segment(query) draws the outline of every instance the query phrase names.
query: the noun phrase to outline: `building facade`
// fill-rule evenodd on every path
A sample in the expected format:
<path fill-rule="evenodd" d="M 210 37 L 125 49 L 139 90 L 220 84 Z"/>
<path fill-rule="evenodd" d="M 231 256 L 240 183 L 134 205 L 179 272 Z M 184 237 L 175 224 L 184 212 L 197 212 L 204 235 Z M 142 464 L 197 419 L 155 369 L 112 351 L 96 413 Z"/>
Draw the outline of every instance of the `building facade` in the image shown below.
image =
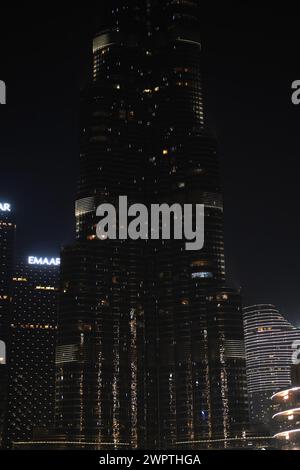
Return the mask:
<path fill-rule="evenodd" d="M 294 386 L 289 389 L 281 391 L 273 395 L 272 399 L 273 415 L 273 427 L 275 434 L 275 439 L 279 448 L 282 450 L 300 450 L 300 387 Z"/>
<path fill-rule="evenodd" d="M 9 328 L 8 355 L 8 399 L 5 426 L 5 447 L 11 447 L 15 442 L 31 440 L 34 432 L 37 428 L 47 428 L 53 427 L 54 413 L 54 384 L 55 344 L 57 328 L 57 307 L 59 280 L 59 259 L 53 259 L 31 257 L 20 261 L 15 268 L 13 278 L 13 298 Z"/>
<path fill-rule="evenodd" d="M 223 205 L 216 141 L 206 126 L 202 81 L 200 23 L 200 1 L 130 0 L 103 2 L 103 25 L 93 43 L 93 69 L 91 81 L 82 98 L 80 173 L 76 206 L 76 244 L 64 249 L 62 255 L 62 277 L 56 361 L 56 431 L 70 442 L 93 445 L 97 448 L 175 448 L 183 443 L 192 448 L 199 440 L 243 436 L 247 419 L 245 364 L 241 307 L 238 294 L 225 288 L 225 273 L 223 231 Z M 126 195 L 130 204 L 205 204 L 205 245 L 202 251 L 187 251 L 183 240 L 100 240 L 96 235 L 96 207 L 107 202 L 117 207 L 120 195 Z"/>
<path fill-rule="evenodd" d="M 250 418 L 253 423 L 262 423 L 269 425 L 271 421 L 271 396 L 276 393 L 291 386 L 291 371 L 293 352 L 293 343 L 300 340 L 300 331 L 288 322 L 273 305 L 257 305 L 244 308 L 244 322 L 247 370 L 248 395 L 250 410 Z"/>
<path fill-rule="evenodd" d="M 0 202 L 0 448 L 2 444 L 2 437 L 4 421 L 4 415 L 6 407 L 7 391 L 7 339 L 9 319 L 9 314 L 11 302 L 11 292 L 14 256 L 15 240 L 15 234 L 16 228 L 14 218 L 13 209 L 10 203 Z"/>
<path fill-rule="evenodd" d="M 296 362 L 298 363 L 292 365 L 292 373 L 291 371 L 292 377 L 292 384 L 295 386 L 299 386 L 300 388 L 300 363 L 299 365 L 297 360 Z M 299 352 L 299 347 L 298 350 Z"/>

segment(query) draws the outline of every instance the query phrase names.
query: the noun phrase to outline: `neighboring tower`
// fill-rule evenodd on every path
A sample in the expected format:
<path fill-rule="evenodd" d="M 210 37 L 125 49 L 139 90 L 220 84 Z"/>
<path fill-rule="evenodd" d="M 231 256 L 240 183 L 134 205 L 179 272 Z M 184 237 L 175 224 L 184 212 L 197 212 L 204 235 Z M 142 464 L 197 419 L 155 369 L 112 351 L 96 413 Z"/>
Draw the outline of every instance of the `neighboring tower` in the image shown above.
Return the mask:
<path fill-rule="evenodd" d="M 196 447 L 199 440 L 225 439 L 242 435 L 247 421 L 242 316 L 237 294 L 224 289 L 225 275 L 223 232 L 223 205 L 216 142 L 206 127 L 203 99 L 202 80 L 199 1 L 130 0 L 105 2 L 103 8 L 103 27 L 94 40 L 92 82 L 83 95 L 80 171 L 76 209 L 76 244 L 62 251 L 62 285 L 59 318 L 56 389 L 56 430 L 71 442 L 94 443 L 96 448 L 175 448 L 183 442 Z M 203 251 L 186 251 L 184 241 L 98 240 L 96 236 L 96 207 L 105 202 L 117 206 L 120 195 L 128 196 L 128 205 L 139 202 L 148 206 L 152 203 L 205 204 L 205 245 Z"/>
<path fill-rule="evenodd" d="M 9 317 L 9 311 L 11 300 L 11 288 L 13 264 L 15 241 L 15 232 L 16 228 L 13 213 L 12 206 L 8 203 L 0 201 L 0 446 L 1 448 L 3 426 L 4 422 L 4 415 L 6 407 L 7 385 L 7 337 Z"/>
<path fill-rule="evenodd" d="M 225 439 L 225 447 L 230 447 L 230 438 L 237 437 L 245 437 L 248 429 L 249 421 L 247 394 L 246 360 L 242 316 L 241 294 L 232 289 L 224 288 L 218 290 L 209 296 L 208 327 L 210 380 L 210 394 L 212 417 L 211 428 L 213 439 Z"/>
<path fill-rule="evenodd" d="M 250 410 L 250 418 L 253 423 L 263 423 L 268 425 L 270 422 L 270 408 L 271 404 L 270 397 L 275 393 L 291 385 L 291 369 L 293 352 L 293 343 L 300 340 L 300 330 L 291 325 L 279 312 L 273 305 L 264 304 L 245 308 L 244 311 L 244 322 L 246 355 L 248 390 L 248 394 Z"/>
<path fill-rule="evenodd" d="M 8 364 L 9 371 L 8 386 L 8 401 L 5 430 L 5 445 L 10 448 L 14 442 L 32 440 L 33 431 L 38 428 L 47 429 L 53 425 L 54 401 L 54 378 L 55 344 L 57 325 L 57 304 L 60 260 L 55 258 L 51 259 L 30 257 L 25 261 L 21 261 L 16 268 L 13 279 L 13 301 L 10 324 L 8 353 L 9 357 Z"/>

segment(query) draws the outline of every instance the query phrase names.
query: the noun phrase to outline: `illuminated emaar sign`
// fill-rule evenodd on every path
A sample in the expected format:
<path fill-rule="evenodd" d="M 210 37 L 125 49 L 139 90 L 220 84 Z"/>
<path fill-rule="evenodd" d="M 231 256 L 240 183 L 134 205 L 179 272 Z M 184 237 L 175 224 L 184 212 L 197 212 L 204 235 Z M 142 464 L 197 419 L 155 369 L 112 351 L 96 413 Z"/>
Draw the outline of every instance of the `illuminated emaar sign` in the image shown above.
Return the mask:
<path fill-rule="evenodd" d="M 1 203 L 0 201 L 0 211 L 3 212 L 11 212 L 11 205 L 7 203 Z"/>
<path fill-rule="evenodd" d="M 60 258 L 47 258 L 30 256 L 28 258 L 28 263 L 29 265 L 48 266 L 60 266 Z"/>

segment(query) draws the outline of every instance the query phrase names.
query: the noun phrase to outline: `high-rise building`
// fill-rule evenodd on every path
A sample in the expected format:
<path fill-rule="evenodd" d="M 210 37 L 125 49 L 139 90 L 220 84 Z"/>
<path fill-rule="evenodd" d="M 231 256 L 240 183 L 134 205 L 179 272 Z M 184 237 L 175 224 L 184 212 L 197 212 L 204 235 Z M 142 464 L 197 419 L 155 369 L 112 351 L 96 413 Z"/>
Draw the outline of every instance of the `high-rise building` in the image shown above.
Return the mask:
<path fill-rule="evenodd" d="M 291 386 L 291 371 L 294 341 L 300 341 L 300 330 L 290 324 L 273 305 L 262 304 L 244 308 L 244 322 L 248 391 L 248 395 L 250 410 L 250 418 L 253 423 L 259 423 L 270 424 L 271 414 L 271 396 L 276 393 Z"/>
<path fill-rule="evenodd" d="M 11 301 L 11 290 L 13 263 L 15 240 L 15 230 L 16 230 L 13 211 L 11 204 L 3 202 L 0 202 L 0 448 L 2 443 L 2 436 L 4 420 L 4 415 L 6 407 L 7 389 L 7 366 L 6 362 L 7 350 L 7 337 L 10 305 Z"/>
<path fill-rule="evenodd" d="M 51 259 L 45 258 L 30 257 L 26 260 L 21 260 L 15 269 L 13 280 L 13 298 L 9 329 L 8 356 L 8 398 L 4 437 L 5 446 L 11 447 L 14 442 L 26 441 L 31 440 L 35 429 L 53 427 L 54 411 L 54 384 L 55 344 L 57 328 L 57 307 L 59 280 L 59 270 L 60 260 L 55 258 Z"/>
<path fill-rule="evenodd" d="M 91 83 L 83 95 L 80 175 L 76 205 L 77 243 L 62 252 L 62 278 L 56 362 L 56 430 L 70 441 L 102 448 L 173 448 L 183 444 L 193 447 L 201 440 L 221 440 L 243 435 L 247 414 L 242 316 L 238 294 L 224 288 L 225 276 L 223 230 L 223 207 L 216 142 L 207 128 L 203 100 L 199 1 L 136 0 L 116 1 L 104 1 L 102 28 L 95 38 L 93 48 L 93 71 Z M 96 209 L 102 202 L 117 205 L 120 195 L 128 196 L 128 204 L 205 204 L 205 245 L 202 251 L 187 251 L 183 240 L 99 240 L 96 236 Z"/>

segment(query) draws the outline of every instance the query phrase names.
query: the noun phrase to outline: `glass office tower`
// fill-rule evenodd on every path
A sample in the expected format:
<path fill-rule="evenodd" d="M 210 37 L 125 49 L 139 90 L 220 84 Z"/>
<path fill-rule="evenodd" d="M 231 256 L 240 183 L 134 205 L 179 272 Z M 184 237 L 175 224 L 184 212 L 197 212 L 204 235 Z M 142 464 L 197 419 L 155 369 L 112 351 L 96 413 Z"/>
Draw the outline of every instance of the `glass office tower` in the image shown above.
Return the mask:
<path fill-rule="evenodd" d="M 270 424 L 271 416 L 271 396 L 276 393 L 291 386 L 291 374 L 293 350 L 293 343 L 300 340 L 300 330 L 290 324 L 278 310 L 275 306 L 267 304 L 262 304 L 244 308 L 244 322 L 248 391 L 250 411 L 250 418 L 253 423 L 259 423 Z"/>
<path fill-rule="evenodd" d="M 9 328 L 8 355 L 8 398 L 4 438 L 5 446 L 10 448 L 17 442 L 25 442 L 32 439 L 34 431 L 38 429 L 47 429 L 54 426 L 54 385 L 55 344 L 57 328 L 57 311 L 59 268 L 59 259 L 53 259 L 30 257 L 26 260 L 21 260 L 17 265 L 14 271 L 13 282 L 13 298 Z"/>
<path fill-rule="evenodd" d="M 0 201 L 0 448 L 2 444 L 2 437 L 4 421 L 4 415 L 6 407 L 7 391 L 7 338 L 10 306 L 11 302 L 11 291 L 13 264 L 15 241 L 15 234 L 16 228 L 14 218 L 14 213 L 11 204 Z"/>
<path fill-rule="evenodd" d="M 201 440 L 225 439 L 242 435 L 247 417 L 245 366 L 241 308 L 238 294 L 224 288 L 225 276 L 223 231 L 223 205 L 216 142 L 207 128 L 203 100 L 199 1 L 130 0 L 103 2 L 103 26 L 94 39 L 92 81 L 82 97 L 80 172 L 76 210 L 77 242 L 62 252 L 62 278 L 58 334 L 56 388 L 56 430 L 70 441 L 100 448 L 175 448 L 183 444 L 193 447 Z M 128 196 L 128 204 L 205 204 L 205 245 L 202 251 L 186 251 L 185 241 L 99 240 L 96 236 L 96 207 L 105 202 L 118 206 L 119 196 Z"/>

